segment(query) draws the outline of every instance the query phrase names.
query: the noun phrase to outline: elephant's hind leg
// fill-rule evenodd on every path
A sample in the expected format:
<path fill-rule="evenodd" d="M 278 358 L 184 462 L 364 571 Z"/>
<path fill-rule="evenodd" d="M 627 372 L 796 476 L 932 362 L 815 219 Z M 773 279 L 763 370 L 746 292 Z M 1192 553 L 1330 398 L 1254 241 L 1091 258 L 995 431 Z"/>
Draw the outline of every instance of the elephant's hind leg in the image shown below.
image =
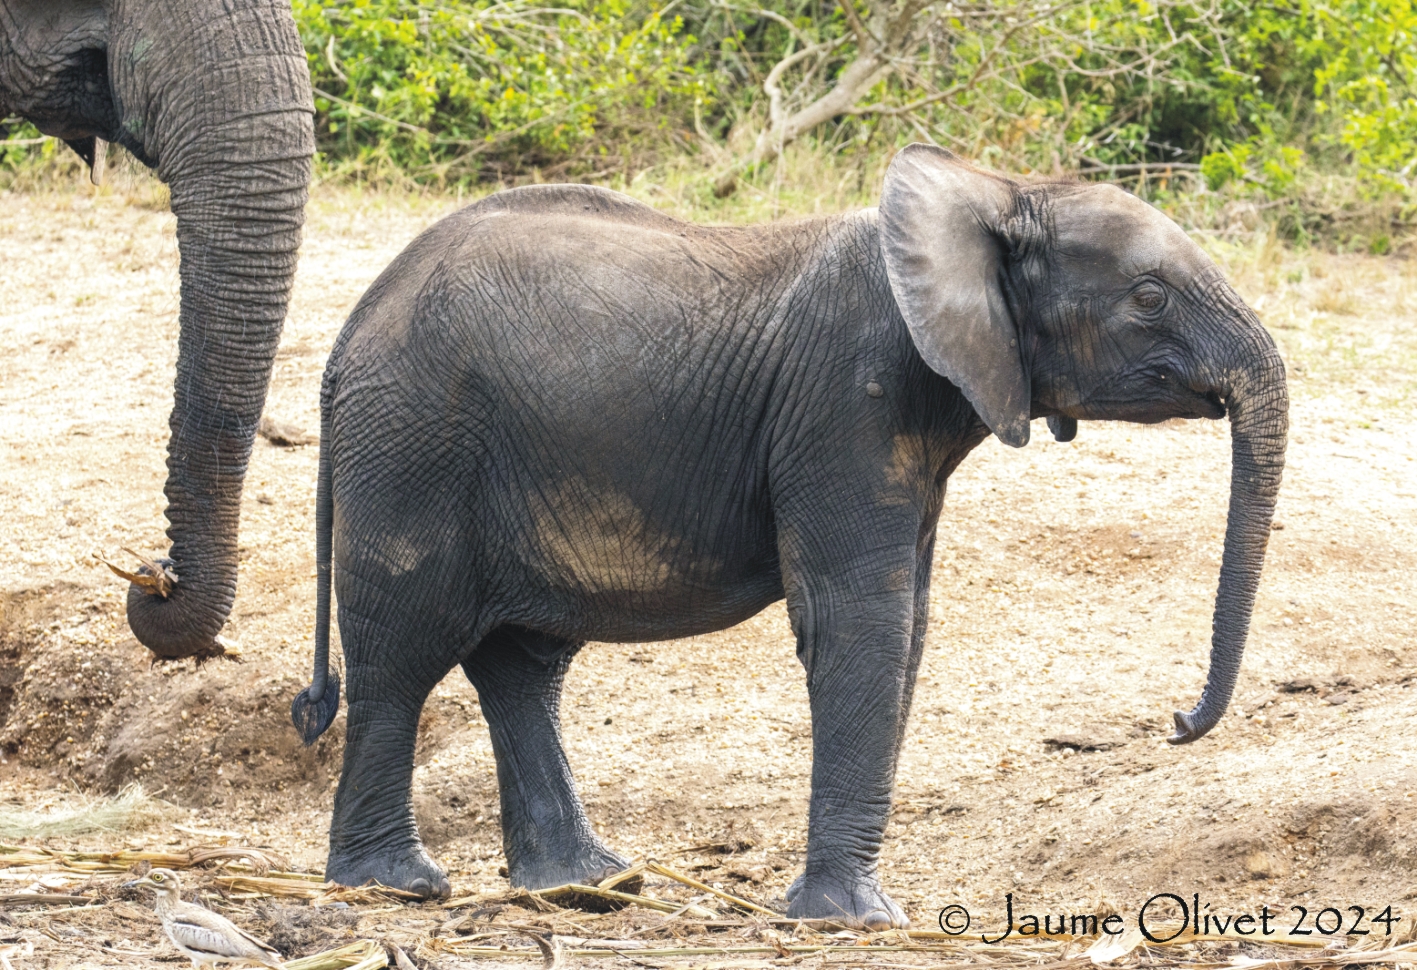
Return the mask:
<path fill-rule="evenodd" d="M 482 710 L 488 723 L 497 765 L 504 845 L 512 885 L 537 890 L 573 882 L 594 884 L 629 865 L 595 835 L 578 796 L 561 742 L 559 708 L 564 676 L 579 644 L 516 627 L 500 627 L 483 640 L 462 666 L 479 694 Z"/>
<path fill-rule="evenodd" d="M 450 881 L 426 853 L 419 838 L 412 811 L 411 790 L 415 743 L 421 709 L 429 692 L 456 663 L 455 657 L 443 665 L 418 662 L 421 629 L 405 622 L 397 633 L 382 624 L 342 609 L 340 623 L 346 658 L 348 695 L 347 730 L 342 773 L 334 804 L 326 879 L 341 885 L 361 886 L 370 880 L 425 897 L 449 895 Z"/>

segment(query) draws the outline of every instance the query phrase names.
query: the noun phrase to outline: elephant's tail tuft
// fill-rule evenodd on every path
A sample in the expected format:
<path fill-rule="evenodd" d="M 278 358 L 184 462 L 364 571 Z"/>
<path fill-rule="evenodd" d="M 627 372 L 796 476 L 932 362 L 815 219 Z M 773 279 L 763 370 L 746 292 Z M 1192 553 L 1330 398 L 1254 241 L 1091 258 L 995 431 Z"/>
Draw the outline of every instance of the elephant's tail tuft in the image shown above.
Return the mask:
<path fill-rule="evenodd" d="M 291 719 L 306 746 L 312 745 L 330 725 L 338 712 L 340 687 L 339 675 L 329 669 L 329 634 L 331 603 L 332 519 L 331 455 L 333 446 L 330 436 L 331 370 L 327 369 L 322 394 L 320 447 L 316 507 L 317 608 L 316 614 L 314 671 L 311 685 L 296 696 L 291 705 Z"/>

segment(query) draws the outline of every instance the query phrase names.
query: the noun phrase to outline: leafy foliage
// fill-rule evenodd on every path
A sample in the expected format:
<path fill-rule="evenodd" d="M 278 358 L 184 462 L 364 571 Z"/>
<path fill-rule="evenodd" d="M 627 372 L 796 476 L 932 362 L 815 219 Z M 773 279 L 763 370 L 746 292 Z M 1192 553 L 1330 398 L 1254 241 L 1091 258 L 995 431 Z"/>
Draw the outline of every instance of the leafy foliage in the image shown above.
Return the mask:
<path fill-rule="evenodd" d="M 671 156 L 701 151 L 717 166 L 747 159 L 747 172 L 768 165 L 788 141 L 803 136 L 831 155 L 871 158 L 907 140 L 930 138 L 997 167 L 1026 171 L 1078 171 L 1143 179 L 1185 170 L 1211 190 L 1274 202 L 1298 197 L 1334 174 L 1350 176 L 1368 198 L 1410 199 L 1417 166 L 1417 0 L 1008 0 L 756 0 L 610 0 L 562 0 L 550 7 L 531 0 L 292 0 L 317 92 L 319 146 L 329 166 L 369 176 L 382 170 L 423 181 L 479 181 L 538 171 L 551 178 L 629 172 Z M 0 132 L 0 168 L 56 148 L 35 144 L 37 132 L 13 119 Z"/>
<path fill-rule="evenodd" d="M 624 152 L 645 135 L 670 134 L 674 119 L 711 95 L 690 53 L 695 41 L 677 17 L 666 18 L 657 8 L 633 9 L 623 0 L 571 0 L 565 7 L 540 6 L 528 0 L 338 0 L 334 3 L 295 0 L 294 12 L 307 49 L 316 93 L 321 148 L 332 158 L 384 162 L 421 174 L 444 178 L 477 173 L 484 167 L 541 165 Z"/>

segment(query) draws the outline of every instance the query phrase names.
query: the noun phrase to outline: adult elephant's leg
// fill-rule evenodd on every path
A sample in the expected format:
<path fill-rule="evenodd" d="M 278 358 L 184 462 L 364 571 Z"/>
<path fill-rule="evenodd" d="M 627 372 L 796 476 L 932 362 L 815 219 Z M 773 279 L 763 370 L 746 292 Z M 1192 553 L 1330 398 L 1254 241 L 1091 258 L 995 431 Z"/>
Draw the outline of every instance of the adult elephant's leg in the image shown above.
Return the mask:
<path fill-rule="evenodd" d="M 477 690 L 490 731 L 497 766 L 504 844 L 511 884 L 535 890 L 576 882 L 593 884 L 627 867 L 628 862 L 608 848 L 594 832 L 577 793 L 561 741 L 559 707 L 565 673 L 581 644 L 515 627 L 502 627 L 489 634 L 462 665 Z"/>
<path fill-rule="evenodd" d="M 341 885 L 358 886 L 370 881 L 425 896 L 448 896 L 451 887 L 445 875 L 426 853 L 419 838 L 412 808 L 411 789 L 415 743 L 421 709 L 430 691 L 457 661 L 441 663 L 432 659 L 439 651 L 421 651 L 428 636 L 419 624 L 397 619 L 394 611 L 381 611 L 378 620 L 341 607 L 340 628 L 346 662 L 348 709 L 343 767 L 334 805 L 326 879 Z M 340 591 L 346 594 L 352 581 L 346 574 Z"/>
<path fill-rule="evenodd" d="M 918 667 L 924 627 L 917 623 L 916 552 L 913 533 L 902 536 L 899 555 L 882 554 L 890 545 L 881 529 L 862 528 L 863 533 L 883 537 L 873 550 L 847 566 L 849 557 L 829 542 L 812 542 L 824 561 L 784 561 L 784 576 L 799 655 L 806 669 L 813 726 L 813 764 L 807 860 L 802 878 L 793 886 L 789 917 L 835 919 L 877 930 L 910 925 L 904 913 L 879 885 L 877 863 L 890 809 L 894 776 L 910 698 L 909 682 Z"/>

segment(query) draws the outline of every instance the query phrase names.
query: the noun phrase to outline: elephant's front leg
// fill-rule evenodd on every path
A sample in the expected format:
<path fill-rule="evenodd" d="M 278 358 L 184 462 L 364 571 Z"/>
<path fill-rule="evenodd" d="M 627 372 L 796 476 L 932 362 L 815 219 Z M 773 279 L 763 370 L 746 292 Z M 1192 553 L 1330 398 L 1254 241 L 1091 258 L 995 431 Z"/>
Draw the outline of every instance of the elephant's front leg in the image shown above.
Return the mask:
<path fill-rule="evenodd" d="M 910 562 L 877 578 L 853 576 L 846 582 L 800 577 L 803 596 L 788 596 L 800 655 L 807 671 L 813 729 L 813 766 L 806 870 L 790 891 L 789 917 L 832 919 L 874 930 L 909 926 L 909 919 L 880 886 L 876 867 L 891 805 L 894 775 L 910 701 L 910 683 L 918 667 L 923 630 L 916 630 L 916 586 Z"/>
<path fill-rule="evenodd" d="M 565 674 L 579 645 L 523 629 L 504 626 L 486 637 L 462 666 L 476 689 L 490 730 L 497 767 L 504 845 L 510 881 L 515 886 L 538 890 L 571 883 L 593 884 L 628 867 L 628 862 L 609 849 L 593 831 L 577 792 L 562 745 L 559 722 L 559 704 Z"/>

